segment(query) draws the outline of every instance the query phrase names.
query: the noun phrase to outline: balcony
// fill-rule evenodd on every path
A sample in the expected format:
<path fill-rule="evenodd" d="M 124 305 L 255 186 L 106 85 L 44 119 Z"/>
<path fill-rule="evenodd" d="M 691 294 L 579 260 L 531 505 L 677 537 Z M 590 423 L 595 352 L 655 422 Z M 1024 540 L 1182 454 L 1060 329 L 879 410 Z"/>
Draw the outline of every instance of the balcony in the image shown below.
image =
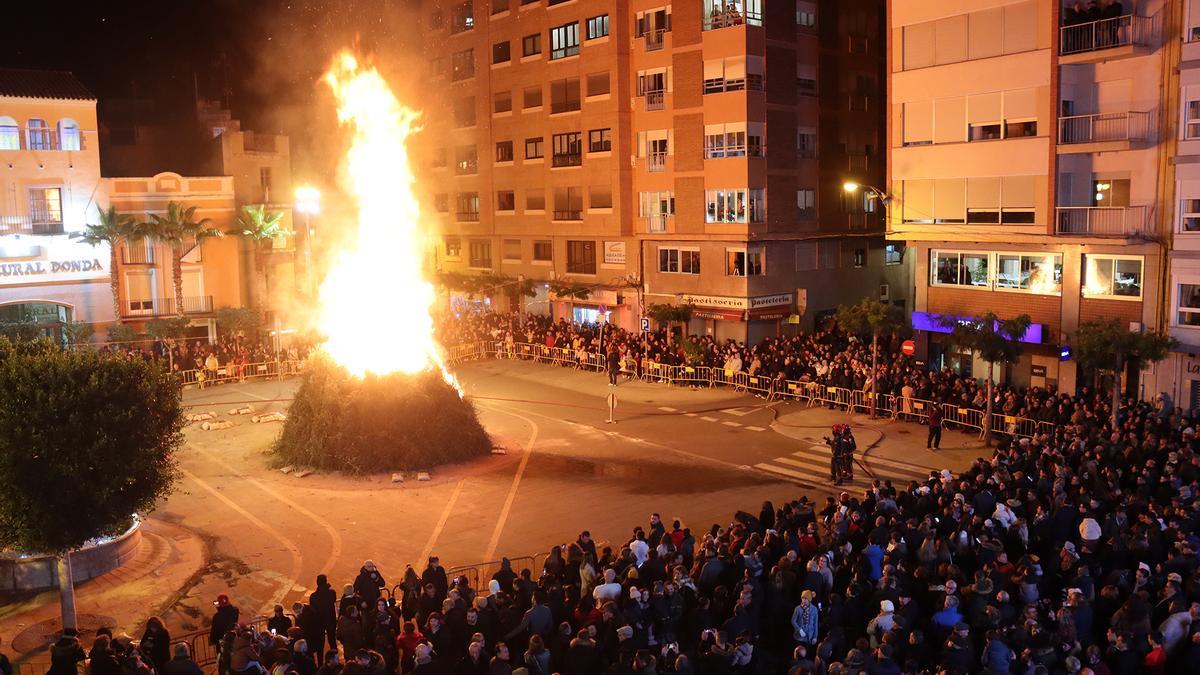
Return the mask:
<path fill-rule="evenodd" d="M 742 11 L 731 4 L 723 8 L 714 5 L 709 16 L 705 18 L 703 29 L 706 31 L 745 25 L 762 26 L 762 15 L 756 12 Z"/>
<path fill-rule="evenodd" d="M 172 297 L 152 299 L 129 299 L 123 307 L 123 316 L 149 316 L 153 317 L 178 315 L 177 307 L 182 306 L 183 315 L 212 313 L 213 309 L 213 296 L 185 296 L 179 301 Z"/>
<path fill-rule="evenodd" d="M 748 90 L 759 91 L 763 90 L 763 75 L 758 73 L 747 73 L 742 77 L 729 78 L 731 77 L 713 78 L 704 80 L 703 89 L 703 94 L 709 94 L 725 92 Z"/>
<path fill-rule="evenodd" d="M 0 235 L 21 235 L 55 235 L 64 233 L 63 223 L 58 219 L 48 216 L 30 216 L 0 216 Z"/>
<path fill-rule="evenodd" d="M 660 213 L 646 216 L 647 226 L 648 233 L 663 233 L 667 231 L 667 225 L 670 214 Z"/>
<path fill-rule="evenodd" d="M 458 221 L 463 222 L 478 222 L 480 218 L 478 211 L 470 212 L 472 211 L 459 211 L 456 215 Z"/>
<path fill-rule="evenodd" d="M 552 167 L 559 168 L 564 167 L 581 166 L 582 162 L 582 152 L 573 152 L 575 153 L 556 154 L 552 155 Z"/>
<path fill-rule="evenodd" d="M 663 152 L 653 152 L 647 155 L 647 172 L 662 172 L 666 171 L 667 153 Z"/>
<path fill-rule="evenodd" d="M 1117 206 L 1115 207 L 1056 207 L 1056 233 L 1065 235 L 1106 236 L 1117 237 L 1128 236 L 1145 229 L 1145 206 Z"/>
<path fill-rule="evenodd" d="M 151 265 L 155 264 L 155 246 L 149 241 L 132 241 L 126 243 L 122 248 L 122 264 L 129 265 Z"/>
<path fill-rule="evenodd" d="M 1058 154 L 1074 154 L 1121 150 L 1128 150 L 1146 141 L 1149 135 L 1150 114 L 1146 112 L 1115 112 L 1072 116 L 1059 118 L 1058 145 L 1057 150 Z"/>
<path fill-rule="evenodd" d="M 22 127 L 6 125 L 0 125 L 0 151 L 9 150 L 64 151 L 80 151 L 85 149 L 85 138 L 78 128 L 68 127 L 62 130 L 46 127 Z"/>
<path fill-rule="evenodd" d="M 578 210 L 553 210 L 553 220 L 558 221 L 582 221 L 582 209 Z"/>
<path fill-rule="evenodd" d="M 657 51 L 664 49 L 664 39 L 666 30 L 661 29 L 649 31 L 645 33 L 644 38 L 645 51 Z"/>
<path fill-rule="evenodd" d="M 665 106 L 665 100 L 664 91 L 648 91 L 645 95 L 645 107 L 646 111 L 654 111 L 663 110 Z"/>
<path fill-rule="evenodd" d="M 1060 27 L 1060 64 L 1094 63 L 1148 53 L 1152 30 L 1152 19 L 1131 14 L 1101 20 L 1064 26 Z"/>

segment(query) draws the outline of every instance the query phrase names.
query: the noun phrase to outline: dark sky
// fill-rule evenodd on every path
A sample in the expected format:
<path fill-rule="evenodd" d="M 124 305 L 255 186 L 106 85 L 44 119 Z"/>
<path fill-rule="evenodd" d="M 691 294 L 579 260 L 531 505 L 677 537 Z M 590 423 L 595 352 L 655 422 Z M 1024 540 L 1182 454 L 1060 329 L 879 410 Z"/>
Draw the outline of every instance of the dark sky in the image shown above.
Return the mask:
<path fill-rule="evenodd" d="M 311 160 L 311 125 L 326 123 L 332 114 L 316 83 L 338 47 L 355 45 L 376 57 L 386 75 L 389 69 L 400 73 L 414 39 L 416 0 L 71 0 L 67 2 L 6 2 L 6 36 L 0 66 L 72 70 L 101 100 L 132 97 L 151 99 L 160 112 L 191 109 L 194 83 L 202 96 L 225 99 L 246 128 L 264 132 L 283 132 L 293 136 L 294 162 L 302 166 Z"/>

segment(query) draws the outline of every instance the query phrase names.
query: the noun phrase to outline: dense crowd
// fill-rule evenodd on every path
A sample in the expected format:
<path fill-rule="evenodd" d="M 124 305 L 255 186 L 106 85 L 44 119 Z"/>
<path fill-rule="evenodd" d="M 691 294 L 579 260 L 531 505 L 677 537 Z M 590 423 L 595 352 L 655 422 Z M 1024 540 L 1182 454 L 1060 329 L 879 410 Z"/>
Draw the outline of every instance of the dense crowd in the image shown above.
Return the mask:
<path fill-rule="evenodd" d="M 249 338 L 241 335 L 225 335 L 211 342 L 206 338 L 182 339 L 165 338 L 143 341 L 106 344 L 101 347 L 104 352 L 122 354 L 132 358 L 140 358 L 159 361 L 176 372 L 195 370 L 214 374 L 220 368 L 232 368 L 236 371 L 247 370 L 249 365 L 276 361 L 276 349 L 270 340 Z M 308 350 L 303 343 L 294 341 L 289 345 L 280 348 L 279 359 L 295 361 L 304 357 Z"/>

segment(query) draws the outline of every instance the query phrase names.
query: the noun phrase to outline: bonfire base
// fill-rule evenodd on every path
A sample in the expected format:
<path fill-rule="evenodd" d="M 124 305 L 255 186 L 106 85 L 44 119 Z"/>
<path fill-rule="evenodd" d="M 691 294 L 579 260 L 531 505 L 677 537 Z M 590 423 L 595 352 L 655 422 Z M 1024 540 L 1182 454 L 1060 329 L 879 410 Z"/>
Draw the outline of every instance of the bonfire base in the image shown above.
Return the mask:
<path fill-rule="evenodd" d="M 273 449 L 280 463 L 329 470 L 363 473 L 426 469 L 438 465 L 464 461 L 487 455 L 492 445 L 471 404 L 432 370 L 414 375 L 403 374 L 357 377 L 318 353 L 307 362 L 300 384 Z"/>

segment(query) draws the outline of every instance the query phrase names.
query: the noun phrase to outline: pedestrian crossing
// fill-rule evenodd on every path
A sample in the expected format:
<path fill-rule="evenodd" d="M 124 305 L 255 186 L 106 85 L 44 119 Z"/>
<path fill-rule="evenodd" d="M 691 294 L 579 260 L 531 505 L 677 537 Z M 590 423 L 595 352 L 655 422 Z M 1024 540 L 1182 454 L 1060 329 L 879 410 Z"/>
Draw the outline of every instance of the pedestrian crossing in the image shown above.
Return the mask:
<path fill-rule="evenodd" d="M 810 443 L 796 452 L 754 465 L 754 469 L 770 473 L 811 487 L 833 488 L 834 484 L 829 478 L 831 448 L 821 443 L 815 443 L 808 439 Z M 872 456 L 864 462 L 861 452 L 855 455 L 859 461 L 854 468 L 854 477 L 852 481 L 842 483 L 841 488 L 865 488 L 871 485 L 874 479 L 891 480 L 896 487 L 902 488 L 912 481 L 922 482 L 928 479 L 930 468 L 889 459 Z M 869 475 L 860 463 L 864 463 L 872 470 Z"/>

